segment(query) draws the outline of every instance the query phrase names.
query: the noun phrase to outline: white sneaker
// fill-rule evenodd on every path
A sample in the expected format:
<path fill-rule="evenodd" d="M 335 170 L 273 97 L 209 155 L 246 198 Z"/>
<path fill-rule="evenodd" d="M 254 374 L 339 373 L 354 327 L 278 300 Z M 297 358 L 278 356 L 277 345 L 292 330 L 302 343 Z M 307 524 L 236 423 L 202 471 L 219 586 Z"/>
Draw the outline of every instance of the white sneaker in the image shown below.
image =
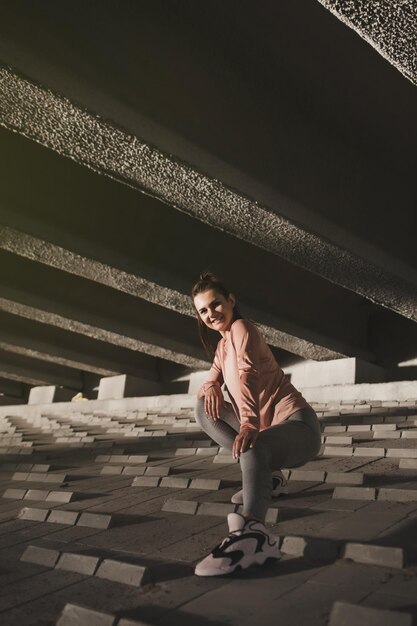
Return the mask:
<path fill-rule="evenodd" d="M 263 565 L 267 559 L 280 559 L 282 555 L 278 547 L 279 539 L 269 534 L 263 523 L 253 520 L 246 520 L 240 513 L 230 513 L 227 517 L 229 529 L 229 535 L 219 544 L 213 550 L 210 554 L 197 564 L 195 568 L 195 574 L 201 576 L 217 576 L 229 574 L 240 569 L 245 569 L 253 565 Z"/>
<path fill-rule="evenodd" d="M 284 493 L 285 494 L 289 493 L 288 482 L 280 470 L 275 470 L 272 475 L 273 487 L 271 494 L 271 498 L 277 498 L 280 494 Z M 243 504 L 243 489 L 240 490 L 231 496 L 231 502 L 235 504 Z"/>

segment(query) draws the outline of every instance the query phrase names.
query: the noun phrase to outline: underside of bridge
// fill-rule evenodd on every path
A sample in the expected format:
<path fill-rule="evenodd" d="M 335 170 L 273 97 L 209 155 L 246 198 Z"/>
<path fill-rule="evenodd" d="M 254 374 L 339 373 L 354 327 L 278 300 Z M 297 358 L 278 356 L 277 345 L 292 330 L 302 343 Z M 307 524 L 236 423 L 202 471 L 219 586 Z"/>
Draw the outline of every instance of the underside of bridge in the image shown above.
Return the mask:
<path fill-rule="evenodd" d="M 417 142 L 416 71 L 409 2 L 379 3 L 378 29 L 369 3 L 300 0 L 222 1 L 163 0 L 108 2 L 97 1 L 3 0 L 0 7 L 0 393 L 24 401 L 31 385 L 58 385 L 91 397 L 101 377 L 126 374 L 173 389 L 192 372 L 210 367 L 200 343 L 189 291 L 203 268 L 216 272 L 237 296 L 243 314 L 256 321 L 283 368 L 302 360 L 323 361 L 353 357 L 382 368 L 387 380 L 416 378 L 417 352 L 416 190 L 415 147 Z"/>

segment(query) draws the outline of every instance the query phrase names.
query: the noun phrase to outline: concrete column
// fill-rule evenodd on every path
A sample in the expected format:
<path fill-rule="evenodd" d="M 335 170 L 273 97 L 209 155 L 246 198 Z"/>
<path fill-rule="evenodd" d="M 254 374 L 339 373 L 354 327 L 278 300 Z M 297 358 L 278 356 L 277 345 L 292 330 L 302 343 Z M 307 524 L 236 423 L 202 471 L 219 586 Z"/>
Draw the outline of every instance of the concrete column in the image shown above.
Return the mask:
<path fill-rule="evenodd" d="M 354 357 L 350 358 L 340 359 L 319 362 L 311 361 L 305 361 L 284 367 L 285 374 L 289 376 L 292 384 L 297 388 L 306 387 L 313 387 L 327 385 L 386 382 L 387 373 L 385 369 L 381 367 Z"/>
<path fill-rule="evenodd" d="M 55 402 L 63 402 L 70 401 L 75 394 L 75 391 L 59 386 L 46 385 L 42 386 L 36 386 L 31 388 L 29 395 L 28 404 L 45 404 Z"/>
<path fill-rule="evenodd" d="M 162 385 L 158 382 L 147 380 L 125 375 L 121 375 L 117 376 L 107 377 L 101 379 L 100 381 L 97 400 L 110 399 L 117 399 L 127 397 L 155 395 L 160 394 L 162 390 Z"/>

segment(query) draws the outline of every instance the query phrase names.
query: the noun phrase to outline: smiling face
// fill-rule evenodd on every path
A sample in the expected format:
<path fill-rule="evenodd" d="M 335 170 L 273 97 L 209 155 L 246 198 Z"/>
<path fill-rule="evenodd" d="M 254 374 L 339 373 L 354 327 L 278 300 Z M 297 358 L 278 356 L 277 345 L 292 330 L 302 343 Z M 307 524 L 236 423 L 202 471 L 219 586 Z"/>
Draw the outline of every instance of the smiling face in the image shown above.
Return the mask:
<path fill-rule="evenodd" d="M 233 313 L 236 300 L 233 294 L 229 294 L 227 300 L 223 295 L 212 289 L 210 289 L 195 296 L 194 301 L 194 305 L 202 321 L 211 329 L 219 331 L 224 336 L 225 332 L 229 330 L 233 321 Z"/>

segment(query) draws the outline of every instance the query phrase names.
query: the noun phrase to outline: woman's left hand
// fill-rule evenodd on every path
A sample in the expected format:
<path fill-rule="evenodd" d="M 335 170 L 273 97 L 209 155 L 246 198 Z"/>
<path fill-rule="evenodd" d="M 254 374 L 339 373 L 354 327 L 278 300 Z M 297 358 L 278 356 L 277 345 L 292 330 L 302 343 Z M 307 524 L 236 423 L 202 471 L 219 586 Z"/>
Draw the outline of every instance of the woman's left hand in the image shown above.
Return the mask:
<path fill-rule="evenodd" d="M 233 448 L 233 458 L 236 459 L 240 456 L 241 453 L 254 446 L 259 433 L 259 431 L 251 429 L 244 429 L 239 432 L 234 441 Z"/>

